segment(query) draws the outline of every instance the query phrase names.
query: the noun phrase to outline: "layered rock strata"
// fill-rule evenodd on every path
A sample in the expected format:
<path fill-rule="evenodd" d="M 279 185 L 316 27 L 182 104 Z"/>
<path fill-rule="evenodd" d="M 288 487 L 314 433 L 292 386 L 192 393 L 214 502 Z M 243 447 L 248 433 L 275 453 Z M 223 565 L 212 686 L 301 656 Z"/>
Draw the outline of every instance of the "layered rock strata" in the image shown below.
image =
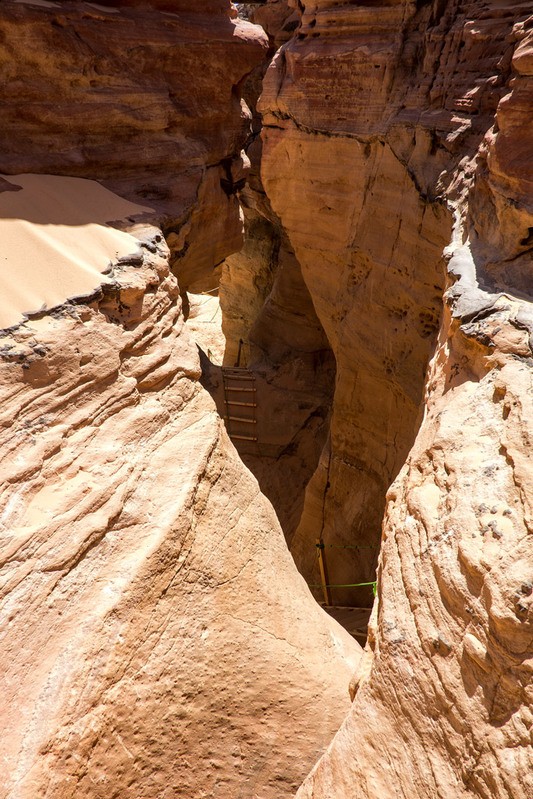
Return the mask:
<path fill-rule="evenodd" d="M 299 23 L 299 14 L 284 0 L 269 0 L 265 3 L 237 4 L 248 19 L 263 26 L 271 43 L 268 59 L 252 73 L 243 88 L 247 102 L 252 112 L 252 133 L 246 145 L 250 166 L 247 183 L 239 192 L 245 227 L 243 248 L 225 260 L 220 274 L 220 296 L 223 329 L 226 340 L 225 365 L 251 366 L 258 388 L 257 432 L 258 442 L 255 446 L 239 442 L 239 450 L 244 461 L 258 479 L 263 492 L 272 501 L 289 545 L 301 519 L 306 487 L 316 468 L 329 431 L 331 402 L 335 380 L 335 362 L 329 343 L 317 315 L 292 245 L 264 190 L 260 173 L 262 146 L 260 134 L 262 122 L 257 106 L 265 71 L 278 46 L 289 39 Z M 215 373 L 210 384 L 223 414 L 224 408 L 221 381 Z"/>
<path fill-rule="evenodd" d="M 324 452 L 323 462 L 309 488 L 307 506 L 292 549 L 305 575 L 313 574 L 312 542 L 321 530 L 326 544 L 361 546 L 361 550 L 331 552 L 331 570 L 337 584 L 371 581 L 374 572 L 386 489 L 402 465 L 415 436 L 427 365 L 439 326 L 445 277 L 443 251 L 450 239 L 453 216 L 441 199 L 463 154 L 473 157 L 493 119 L 496 107 L 509 78 L 512 43 L 503 44 L 520 12 L 520 6 L 504 12 L 485 11 L 479 23 L 470 20 L 478 12 L 426 5 L 419 9 L 404 3 L 369 8 L 332 2 L 305 4 L 300 31 L 275 59 L 266 82 L 262 103 L 266 128 L 263 176 L 268 195 L 289 236 L 337 362 L 337 386 L 331 431 L 331 452 Z M 372 601 L 364 589 L 337 592 L 337 601 L 357 604 Z"/>
<path fill-rule="evenodd" d="M 2 340 L 2 633 L 0 645 L 3 676 L 2 725 L 2 797 L 169 796 L 290 795 L 347 710 L 346 684 L 358 649 L 347 634 L 322 615 L 294 569 L 272 509 L 234 451 L 209 395 L 200 388 L 198 351 L 184 329 L 177 283 L 169 272 L 166 248 L 150 232 L 144 240 L 157 252 L 141 266 L 116 272 L 114 285 L 88 305 L 66 305 L 53 315 L 30 321 Z M 326 708 L 322 701 L 324 690 L 330 695 Z"/>
<path fill-rule="evenodd" d="M 0 65 L 4 88 L 0 137 L 0 173 L 36 172 L 94 178 L 121 195 L 154 208 L 163 223 L 173 258 L 179 267 L 182 291 L 200 281 L 199 288 L 213 287 L 213 267 L 242 245 L 242 229 L 235 192 L 244 174 L 240 151 L 249 127 L 249 112 L 241 100 L 240 85 L 266 52 L 267 40 L 261 29 L 230 16 L 229 1 L 211 0 L 198 4 L 183 0 L 147 4 L 132 2 L 95 4 L 71 1 L 30 3 L 8 0 L 2 3 Z"/>
<path fill-rule="evenodd" d="M 2 69 L 9 77 L 3 110 L 1 170 L 8 176 L 29 171 L 97 179 L 121 195 L 148 205 L 167 231 L 172 253 L 157 225 L 126 223 L 138 251 L 109 266 L 104 284 L 90 295 L 35 312 L 25 322 L 3 331 L 0 341 L 0 466 L 1 598 L 0 657 L 2 675 L 0 796 L 6 799 L 86 797 L 289 797 L 339 726 L 350 702 L 345 687 L 361 653 L 357 644 L 316 606 L 291 560 L 273 510 L 231 445 L 212 399 L 202 387 L 199 353 L 185 326 L 177 274 L 208 281 L 216 261 L 236 246 L 241 227 L 230 176 L 246 134 L 247 112 L 241 109 L 238 84 L 261 57 L 267 42 L 258 29 L 232 19 L 229 2 L 179 2 L 115 7 L 82 3 L 2 3 Z M 198 236 L 198 225 L 213 212 L 221 222 Z"/>
<path fill-rule="evenodd" d="M 533 181 L 525 141 L 531 141 L 532 57 L 531 8 L 526 4 L 389 3 L 370 7 L 327 0 L 304 0 L 301 31 L 275 58 L 265 85 L 263 181 L 292 244 L 316 309 L 338 361 L 330 449 L 309 488 L 306 510 L 293 547 L 309 577 L 313 569 L 305 554 L 318 529 L 330 544 L 378 544 L 381 511 L 386 504 L 376 604 L 363 663 L 352 682 L 353 707 L 345 724 L 298 794 L 298 799 L 385 799 L 392 796 L 526 799 L 531 795 L 533 767 L 531 699 L 533 561 L 531 551 L 533 486 L 530 466 L 532 367 L 531 245 Z M 372 557 L 346 549 L 330 569 L 339 583 L 359 581 L 371 575 Z"/>

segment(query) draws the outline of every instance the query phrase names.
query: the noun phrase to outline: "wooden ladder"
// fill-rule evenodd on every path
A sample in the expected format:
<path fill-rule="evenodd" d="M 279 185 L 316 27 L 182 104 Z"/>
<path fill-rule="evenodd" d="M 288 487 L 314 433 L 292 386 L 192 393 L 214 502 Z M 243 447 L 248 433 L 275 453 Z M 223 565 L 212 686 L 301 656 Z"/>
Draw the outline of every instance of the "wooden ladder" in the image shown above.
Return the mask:
<path fill-rule="evenodd" d="M 229 436 L 231 440 L 257 442 L 257 420 L 256 413 L 257 403 L 255 375 L 246 368 L 238 367 L 222 367 L 225 408 L 226 412 L 225 417 Z"/>

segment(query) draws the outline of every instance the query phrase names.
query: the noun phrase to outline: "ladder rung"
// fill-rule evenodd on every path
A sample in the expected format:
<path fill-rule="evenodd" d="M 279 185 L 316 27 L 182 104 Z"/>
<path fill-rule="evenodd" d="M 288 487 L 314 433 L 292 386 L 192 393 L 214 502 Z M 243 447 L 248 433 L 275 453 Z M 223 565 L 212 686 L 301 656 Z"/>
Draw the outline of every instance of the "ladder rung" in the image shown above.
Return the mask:
<path fill-rule="evenodd" d="M 254 376 L 234 374 L 232 373 L 228 373 L 224 371 L 223 374 L 225 378 L 233 379 L 235 380 L 254 381 L 255 377 Z"/>
<path fill-rule="evenodd" d="M 254 392 L 255 388 L 234 387 L 226 386 L 225 385 L 225 389 L 228 391 L 252 392 Z"/>
<path fill-rule="evenodd" d="M 234 421 L 239 422 L 255 424 L 257 423 L 257 419 L 243 417 L 227 416 L 226 419 L 230 421 Z"/>
<path fill-rule="evenodd" d="M 257 442 L 257 437 L 255 437 L 239 435 L 230 434 L 230 438 L 233 439 L 244 440 Z"/>
<path fill-rule="evenodd" d="M 251 403 L 236 401 L 230 400 L 226 400 L 226 405 L 242 406 L 249 407 L 257 407 L 257 403 Z"/>

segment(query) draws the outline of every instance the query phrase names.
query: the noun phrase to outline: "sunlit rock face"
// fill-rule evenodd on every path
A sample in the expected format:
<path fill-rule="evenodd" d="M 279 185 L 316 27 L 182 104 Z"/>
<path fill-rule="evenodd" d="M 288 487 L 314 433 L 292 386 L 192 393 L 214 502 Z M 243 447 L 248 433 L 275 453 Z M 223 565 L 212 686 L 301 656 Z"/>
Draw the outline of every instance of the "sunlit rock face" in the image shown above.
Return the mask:
<path fill-rule="evenodd" d="M 426 369 L 438 329 L 444 283 L 443 250 L 450 236 L 450 215 L 427 184 L 437 176 L 415 174 L 418 162 L 422 172 L 431 144 L 429 136 L 411 124 L 407 134 L 398 122 L 387 141 L 376 134 L 397 100 L 393 85 L 386 87 L 385 72 L 391 71 L 401 44 L 397 24 L 403 12 L 400 6 L 366 9 L 328 3 L 306 9 L 298 36 L 275 58 L 266 82 L 262 102 L 265 126 L 262 176 L 274 209 L 280 216 L 299 261 L 316 310 L 337 360 L 337 375 L 330 444 L 308 489 L 308 501 L 292 549 L 303 572 L 316 584 L 314 541 L 321 535 L 327 545 L 361 547 L 353 550 L 333 549 L 329 555 L 332 584 L 371 582 L 375 571 L 385 493 L 409 452 L 417 423 Z M 371 587 L 335 591 L 337 603 L 368 604 L 372 599 Z"/>
<path fill-rule="evenodd" d="M 330 581 L 343 584 L 372 580 L 384 509 L 378 589 L 367 651 L 352 684 L 354 703 L 347 721 L 298 794 L 298 799 L 375 799 L 454 796 L 528 799 L 532 792 L 531 697 L 533 559 L 531 552 L 532 469 L 528 463 L 532 418 L 531 283 L 532 175 L 526 140 L 531 141 L 532 57 L 530 8 L 525 4 L 390 3 L 372 6 L 321 0 L 304 0 L 301 28 L 274 60 L 265 83 L 262 177 L 268 196 L 293 247 L 318 316 L 336 357 L 337 371 L 330 444 L 308 489 L 303 517 L 293 543 L 294 554 L 308 580 L 314 578 L 313 543 L 319 532 L 331 544 Z M 368 602 L 363 592 L 338 590 L 337 601 Z"/>
<path fill-rule="evenodd" d="M 178 276 L 209 277 L 218 259 L 237 246 L 241 225 L 231 177 L 247 133 L 247 113 L 240 109 L 239 84 L 264 55 L 267 40 L 261 30 L 237 20 L 228 2 L 100 5 L 41 2 L 33 4 L 6 2 L 0 8 L 2 68 L 9 77 L 4 95 L 1 158 L 2 226 L 14 226 L 8 197 L 17 197 L 16 257 L 24 258 L 24 241 L 31 238 L 31 268 L 45 288 L 47 275 L 55 282 L 46 307 L 26 308 L 28 320 L 2 331 L 0 342 L 0 673 L 0 796 L 4 799 L 110 799 L 290 797 L 340 725 L 349 707 L 348 682 L 361 654 L 358 644 L 318 608 L 291 560 L 275 513 L 233 448 L 211 398 L 202 387 L 199 352 L 185 327 Z M 108 243 L 119 226 L 133 249 L 114 252 L 100 284 L 65 286 L 64 302 L 58 297 L 53 248 L 83 272 L 88 265 L 77 256 L 73 233 L 78 225 L 84 252 L 94 257 L 102 229 Z M 24 209 L 24 193 L 61 179 L 77 186 L 71 208 L 61 215 L 51 193 L 37 217 Z M 14 292 L 27 271 L 14 272 L 13 250 L 4 246 L 0 269 Z M 41 257 L 34 237 L 45 227 L 46 250 Z M 105 211 L 110 187 L 121 210 Z M 99 263 L 87 277 L 99 283 Z"/>
<path fill-rule="evenodd" d="M 1 455 L 2 609 L 0 656 L 2 667 L 2 798 L 33 799 L 37 797 L 170 796 L 175 795 L 224 797 L 250 791 L 273 797 L 290 797 L 341 722 L 349 704 L 347 687 L 360 647 L 317 606 L 294 567 L 273 510 L 235 453 L 209 395 L 200 387 L 198 350 L 184 328 L 177 282 L 169 272 L 167 248 L 148 230 L 144 240 L 155 248 L 142 265 L 117 271 L 112 285 L 88 304 L 65 305 L 52 315 L 32 320 L 0 340 L 2 415 Z"/>
<path fill-rule="evenodd" d="M 239 153 L 249 129 L 249 111 L 241 101 L 240 82 L 262 59 L 268 39 L 261 29 L 235 17 L 227 0 L 196 4 L 182 0 L 152 4 L 131 2 L 98 4 L 71 2 L 33 4 L 9 1 L 2 3 L 2 50 L 0 56 L 5 76 L 0 147 L 0 173 L 42 172 L 100 179 L 118 193 L 157 209 L 165 226 L 182 289 L 197 283 L 201 287 L 213 287 L 213 267 L 242 245 L 242 225 L 234 187 L 242 178 L 243 163 Z"/>

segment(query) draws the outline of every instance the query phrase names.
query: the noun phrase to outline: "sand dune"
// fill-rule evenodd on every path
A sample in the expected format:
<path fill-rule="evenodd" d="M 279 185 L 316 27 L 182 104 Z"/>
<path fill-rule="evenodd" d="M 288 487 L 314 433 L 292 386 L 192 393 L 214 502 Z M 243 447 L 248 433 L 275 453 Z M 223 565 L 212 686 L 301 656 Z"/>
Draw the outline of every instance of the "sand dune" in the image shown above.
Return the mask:
<path fill-rule="evenodd" d="M 138 243 L 132 235 L 110 227 L 108 223 L 136 218 L 153 210 L 124 200 L 94 181 L 60 176 L 26 174 L 0 177 L 0 327 L 4 328 L 22 321 L 24 314 L 55 307 L 69 298 L 90 293 L 109 280 L 102 274 L 111 262 L 138 249 Z"/>

